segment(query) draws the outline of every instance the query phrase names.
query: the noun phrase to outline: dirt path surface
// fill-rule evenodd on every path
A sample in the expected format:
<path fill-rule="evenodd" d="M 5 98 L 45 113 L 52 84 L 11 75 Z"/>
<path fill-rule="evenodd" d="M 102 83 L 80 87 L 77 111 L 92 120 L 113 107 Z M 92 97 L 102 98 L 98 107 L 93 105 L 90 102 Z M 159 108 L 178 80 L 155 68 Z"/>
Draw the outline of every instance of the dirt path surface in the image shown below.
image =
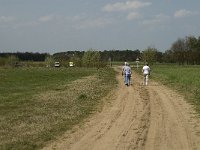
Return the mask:
<path fill-rule="evenodd" d="M 191 106 L 184 101 L 183 97 L 170 89 L 158 83 L 150 81 L 148 86 L 142 86 L 142 77 L 137 75 L 134 72 L 132 79 L 132 85 L 128 87 L 124 85 L 122 76 L 119 73 L 117 77 L 119 83 L 117 89 L 110 94 L 106 99 L 112 99 L 109 104 L 108 102 L 102 111 L 92 116 L 80 127 L 74 128 L 74 130 L 67 133 L 56 141 L 48 145 L 44 150 L 52 149 L 53 150 L 93 150 L 127 150 L 131 149 L 136 150 L 200 150 L 200 120 L 195 115 Z M 120 69 L 117 70 L 120 72 Z"/>

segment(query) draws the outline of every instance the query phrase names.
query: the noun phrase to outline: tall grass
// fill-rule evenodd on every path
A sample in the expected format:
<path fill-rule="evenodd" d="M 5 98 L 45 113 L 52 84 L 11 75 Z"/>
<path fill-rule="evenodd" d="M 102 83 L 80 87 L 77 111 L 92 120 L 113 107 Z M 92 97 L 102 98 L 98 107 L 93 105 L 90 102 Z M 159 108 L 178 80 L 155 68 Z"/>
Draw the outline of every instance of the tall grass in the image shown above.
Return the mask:
<path fill-rule="evenodd" d="M 173 87 L 174 88 L 183 94 L 184 94 L 187 99 L 194 104 L 198 112 L 200 113 L 200 66 L 188 66 L 168 65 L 153 65 L 155 66 L 151 66 L 152 72 L 151 77 L 152 77 L 157 80 L 162 81 L 163 83 Z"/>
<path fill-rule="evenodd" d="M 52 69 L 44 68 L 22 68 L 14 69 L 8 68 L 10 69 L 0 69 L 0 144 L 0 149 L 4 150 L 11 149 L 21 149 L 19 150 L 38 149 L 44 146 L 49 141 L 55 139 L 55 137 L 70 129 L 96 110 L 101 103 L 101 98 L 107 94 L 115 85 L 115 71 L 108 69 L 103 69 L 99 70 L 95 69 L 75 68 L 50 68 Z"/>

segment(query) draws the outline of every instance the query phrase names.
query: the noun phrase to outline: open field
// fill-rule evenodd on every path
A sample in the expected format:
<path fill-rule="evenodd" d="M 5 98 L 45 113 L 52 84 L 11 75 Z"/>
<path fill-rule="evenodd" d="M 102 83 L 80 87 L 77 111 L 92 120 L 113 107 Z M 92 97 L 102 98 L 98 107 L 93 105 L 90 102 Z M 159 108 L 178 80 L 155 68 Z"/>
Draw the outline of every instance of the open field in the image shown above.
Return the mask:
<path fill-rule="evenodd" d="M 38 149 L 44 146 L 49 141 L 55 139 L 55 137 L 70 129 L 74 125 L 81 121 L 90 114 L 101 108 L 101 98 L 109 92 L 113 88 L 116 83 L 114 76 L 115 76 L 115 72 L 111 69 L 104 69 L 96 70 L 98 69 L 75 68 L 32 68 L 2 69 L 1 67 L 0 72 L 0 146 L 0 150 L 11 149 Z"/>
<path fill-rule="evenodd" d="M 151 76 L 152 78 L 162 82 L 163 83 L 173 88 L 183 94 L 189 102 L 190 101 L 196 108 L 196 109 L 200 115 L 200 66 L 189 66 L 169 65 L 154 65 L 151 67 L 152 71 Z"/>
<path fill-rule="evenodd" d="M 34 68 L 0 69 L 0 82 L 1 86 L 0 91 L 0 149 L 45 149 L 43 150 L 68 149 L 76 150 L 83 149 L 87 150 L 102 149 L 115 149 L 158 150 L 162 149 L 179 150 L 192 150 L 200 149 L 200 119 L 197 117 L 193 106 L 195 105 L 198 111 L 199 105 L 199 66 L 194 66 L 155 65 L 151 66 L 152 72 L 150 78 L 149 86 L 142 86 L 142 78 L 141 67 L 137 69 L 133 67 L 132 85 L 127 88 L 124 84 L 124 80 L 121 74 L 121 66 L 114 66 L 115 70 L 107 68 L 98 70 L 94 69 L 76 68 Z M 187 104 L 186 99 L 189 99 L 193 105 Z M 115 76 L 117 77 L 117 83 Z"/>

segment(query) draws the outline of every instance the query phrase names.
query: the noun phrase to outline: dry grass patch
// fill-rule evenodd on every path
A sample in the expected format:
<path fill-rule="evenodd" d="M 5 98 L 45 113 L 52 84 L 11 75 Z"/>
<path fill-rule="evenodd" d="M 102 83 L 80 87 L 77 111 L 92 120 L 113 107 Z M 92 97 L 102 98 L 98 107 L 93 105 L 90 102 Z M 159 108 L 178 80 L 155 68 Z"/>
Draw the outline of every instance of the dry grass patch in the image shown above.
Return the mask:
<path fill-rule="evenodd" d="M 69 83 L 56 84 L 53 88 L 45 88 L 36 94 L 35 94 L 29 99 L 29 103 L 18 105 L 12 106 L 17 108 L 12 109 L 13 112 L 9 115 L 1 118 L 0 131 L 0 149 L 4 150 L 5 149 L 37 149 L 41 148 L 49 141 L 54 139 L 58 136 L 70 129 L 75 125 L 81 122 L 85 118 L 92 113 L 100 109 L 101 99 L 114 87 L 113 85 L 115 84 L 114 71 L 110 70 L 101 70 L 96 74 L 91 76 L 83 77 Z"/>

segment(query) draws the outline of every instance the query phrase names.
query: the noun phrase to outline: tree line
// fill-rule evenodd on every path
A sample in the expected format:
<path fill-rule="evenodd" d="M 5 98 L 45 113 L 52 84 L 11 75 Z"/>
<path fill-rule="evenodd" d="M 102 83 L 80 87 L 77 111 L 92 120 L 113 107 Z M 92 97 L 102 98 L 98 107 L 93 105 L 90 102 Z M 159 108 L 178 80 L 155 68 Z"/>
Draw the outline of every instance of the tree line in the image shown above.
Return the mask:
<path fill-rule="evenodd" d="M 198 65 L 200 64 L 200 36 L 197 38 L 193 36 L 187 36 L 184 38 L 178 38 L 171 46 L 170 50 L 167 50 L 163 55 L 163 60 L 164 62 L 177 63 L 183 65 L 183 64 Z"/>
<path fill-rule="evenodd" d="M 0 53 L 0 57 L 2 58 L 11 57 L 9 56 L 14 56 L 18 58 L 19 60 L 24 61 L 44 61 L 45 59 L 49 54 L 47 53 L 40 53 L 36 52 L 38 53 L 26 52 L 18 52 L 14 53 Z"/>
<path fill-rule="evenodd" d="M 200 65 L 200 37 L 197 38 L 193 36 L 187 36 L 183 38 L 179 38 L 172 44 L 170 49 L 163 52 L 158 51 L 155 47 L 148 47 L 142 51 L 138 49 L 134 50 L 107 50 L 101 51 L 93 49 L 90 49 L 86 51 L 73 51 L 59 52 L 52 55 L 45 53 L 32 53 L 28 52 L 22 53 L 23 52 L 11 53 L 0 53 L 0 66 L 3 59 L 8 58 L 13 61 L 36 61 L 47 62 L 51 67 L 55 61 L 59 61 L 67 66 L 67 63 L 71 61 L 75 63 L 77 67 L 78 66 L 94 67 L 95 66 L 99 67 L 104 66 L 110 61 L 125 61 L 132 62 L 138 59 L 144 62 L 148 62 L 152 64 L 157 62 L 162 63 L 177 63 L 181 65 L 185 64 L 196 65 Z"/>

